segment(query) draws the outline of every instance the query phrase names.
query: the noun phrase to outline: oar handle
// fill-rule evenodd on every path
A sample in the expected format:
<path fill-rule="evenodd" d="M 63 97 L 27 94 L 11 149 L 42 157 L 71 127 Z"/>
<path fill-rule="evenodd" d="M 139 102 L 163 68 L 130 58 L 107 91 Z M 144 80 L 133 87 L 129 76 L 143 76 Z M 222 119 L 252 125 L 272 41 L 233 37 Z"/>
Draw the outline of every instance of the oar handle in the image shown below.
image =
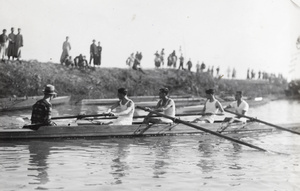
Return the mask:
<path fill-rule="evenodd" d="M 253 148 L 257 149 L 258 150 L 266 152 L 267 150 L 264 149 L 248 143 L 238 140 L 226 136 L 210 130 L 199 126 L 185 121 L 179 120 L 181 119 L 176 118 L 166 115 L 163 114 L 152 110 L 148 108 L 146 108 L 139 106 L 135 106 L 139 109 L 153 113 L 159 116 L 167 118 L 172 120 L 176 123 L 181 123 L 188 126 L 192 127 L 196 129 L 201 130 L 208 133 L 212 134 L 216 136 L 221 137 L 228 140 Z"/>
<path fill-rule="evenodd" d="M 298 132 L 288 129 L 282 127 L 277 125 L 273 124 L 260 120 L 256 118 L 251 117 L 244 115 L 239 114 L 231 111 L 227 109 L 224 109 L 226 112 L 239 116 L 250 119 L 251 120 L 255 121 L 271 126 L 281 130 L 290 132 L 296 134 L 300 135 L 300 132 Z"/>

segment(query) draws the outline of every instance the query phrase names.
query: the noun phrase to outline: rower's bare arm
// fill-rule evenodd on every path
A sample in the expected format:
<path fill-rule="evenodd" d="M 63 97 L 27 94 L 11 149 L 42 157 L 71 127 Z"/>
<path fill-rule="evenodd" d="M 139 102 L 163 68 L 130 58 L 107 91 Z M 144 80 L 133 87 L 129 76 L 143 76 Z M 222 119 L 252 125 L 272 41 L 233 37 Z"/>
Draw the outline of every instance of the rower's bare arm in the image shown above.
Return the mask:
<path fill-rule="evenodd" d="M 228 105 L 223 108 L 226 109 L 233 107 L 230 105 Z"/>
<path fill-rule="evenodd" d="M 222 114 L 224 111 L 224 110 L 220 102 L 218 101 L 216 102 L 217 106 L 217 107 Z"/>
<path fill-rule="evenodd" d="M 107 113 L 112 113 L 110 112 L 119 106 L 119 102 L 117 102 L 111 106 L 106 112 Z"/>
<path fill-rule="evenodd" d="M 206 104 L 207 100 L 204 104 L 204 106 L 202 110 L 203 115 L 206 111 Z"/>
<path fill-rule="evenodd" d="M 246 114 L 246 110 L 242 110 L 241 116 L 240 117 L 244 116 Z"/>
<path fill-rule="evenodd" d="M 117 113 L 114 114 L 117 116 L 126 115 L 130 113 L 134 108 L 134 104 L 130 101 L 128 104 L 128 105 L 127 109 L 121 112 Z"/>

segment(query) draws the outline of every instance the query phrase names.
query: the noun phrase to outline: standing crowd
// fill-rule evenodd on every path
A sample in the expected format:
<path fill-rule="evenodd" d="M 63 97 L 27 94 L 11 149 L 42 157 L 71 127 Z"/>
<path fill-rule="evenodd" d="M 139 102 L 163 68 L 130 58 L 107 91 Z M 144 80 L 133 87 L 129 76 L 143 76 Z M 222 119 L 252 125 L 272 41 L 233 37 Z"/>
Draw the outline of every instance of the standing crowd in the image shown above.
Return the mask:
<path fill-rule="evenodd" d="M 11 31 L 11 33 L 7 35 L 6 32 L 8 31 L 5 29 L 3 29 L 3 31 L 1 35 L 0 36 L 0 58 L 2 62 L 6 62 L 5 61 L 6 56 L 9 61 L 11 57 L 12 60 L 16 59 L 21 62 L 20 60 L 21 56 L 21 49 L 23 46 L 23 37 L 21 33 L 21 29 L 19 27 L 18 29 L 18 33 L 16 34 L 14 33 L 14 29 L 12 26 Z"/>
<path fill-rule="evenodd" d="M 60 63 L 63 65 L 80 68 L 96 67 L 100 67 L 101 63 L 102 47 L 99 40 L 98 45 L 96 45 L 96 41 L 95 39 L 93 40 L 91 45 L 90 46 L 90 56 L 89 63 L 87 60 L 85 55 L 80 54 L 73 59 L 70 53 L 71 47 L 71 45 L 69 41 L 69 37 L 67 36 L 65 41 L 62 46 L 62 53 L 60 59 Z"/>

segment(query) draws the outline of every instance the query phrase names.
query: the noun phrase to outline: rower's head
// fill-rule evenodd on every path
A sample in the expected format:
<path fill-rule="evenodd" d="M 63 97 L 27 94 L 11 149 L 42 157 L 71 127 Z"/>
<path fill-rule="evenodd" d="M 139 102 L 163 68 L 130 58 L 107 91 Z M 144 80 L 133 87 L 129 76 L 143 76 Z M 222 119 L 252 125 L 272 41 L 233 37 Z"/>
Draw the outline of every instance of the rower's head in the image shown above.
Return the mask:
<path fill-rule="evenodd" d="M 241 91 L 236 91 L 235 98 L 237 100 L 241 100 L 243 96 L 243 92 Z"/>
<path fill-rule="evenodd" d="M 118 98 L 121 99 L 123 99 L 126 95 L 127 97 L 128 90 L 125 88 L 119 88 L 118 91 Z"/>
<path fill-rule="evenodd" d="M 56 97 L 57 93 L 55 91 L 55 87 L 53 85 L 49 84 L 47 85 L 46 85 L 43 91 L 44 92 L 44 96 L 47 98 L 51 97 L 49 98 L 51 99 L 53 98 Z"/>
<path fill-rule="evenodd" d="M 169 89 L 167 88 L 160 88 L 159 91 L 159 96 L 161 99 L 164 98 L 169 95 Z"/>
<path fill-rule="evenodd" d="M 209 99 L 210 99 L 214 96 L 215 92 L 215 90 L 213 89 L 208 89 L 204 92 L 206 93 L 206 97 Z"/>

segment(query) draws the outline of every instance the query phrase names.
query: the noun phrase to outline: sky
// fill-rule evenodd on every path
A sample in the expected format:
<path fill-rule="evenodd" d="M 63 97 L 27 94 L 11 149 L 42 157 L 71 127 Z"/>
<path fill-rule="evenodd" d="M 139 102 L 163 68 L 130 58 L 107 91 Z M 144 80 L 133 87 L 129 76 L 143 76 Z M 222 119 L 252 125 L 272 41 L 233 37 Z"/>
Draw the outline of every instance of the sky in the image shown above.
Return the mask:
<path fill-rule="evenodd" d="M 220 73 L 226 75 L 228 68 L 237 70 L 237 78 L 245 78 L 248 68 L 257 71 L 264 71 L 276 74 L 280 73 L 289 79 L 300 78 L 300 50 L 296 46 L 297 39 L 300 35 L 300 5 L 299 0 L 184 0 L 0 0 L 1 5 L 0 10 L 1 21 L 0 26 L 10 31 L 10 27 L 21 28 L 24 40 L 24 46 L 22 52 L 22 58 L 26 60 L 35 59 L 44 62 L 50 61 L 58 64 L 62 49 L 62 45 L 67 35 L 72 48 L 71 53 L 73 58 L 81 53 L 89 58 L 89 47 L 93 40 L 100 41 L 103 49 L 102 54 L 102 67 L 112 67 L 127 68 L 125 61 L 130 54 L 138 51 L 144 55 L 141 63 L 142 68 L 154 68 L 154 53 L 164 48 L 166 56 L 175 50 L 179 57 L 180 46 L 186 62 L 191 59 L 194 71 L 197 62 L 204 63 L 209 67 L 220 67 Z"/>

